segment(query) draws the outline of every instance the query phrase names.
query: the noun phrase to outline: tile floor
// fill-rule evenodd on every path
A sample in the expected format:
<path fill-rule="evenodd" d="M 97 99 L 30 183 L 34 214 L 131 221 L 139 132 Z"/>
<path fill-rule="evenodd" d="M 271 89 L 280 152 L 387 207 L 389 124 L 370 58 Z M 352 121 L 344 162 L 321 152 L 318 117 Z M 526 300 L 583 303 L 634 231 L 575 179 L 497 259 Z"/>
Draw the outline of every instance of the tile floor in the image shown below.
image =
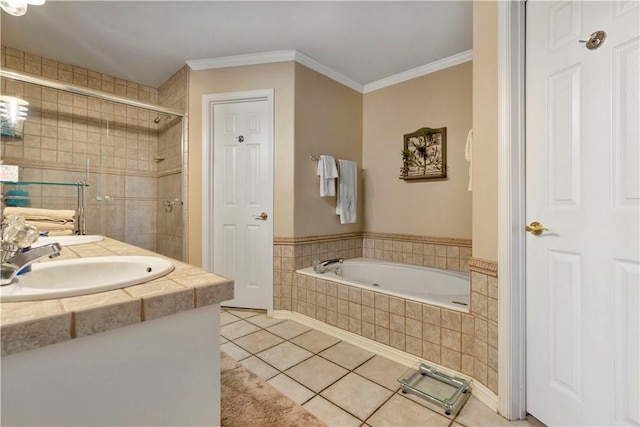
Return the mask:
<path fill-rule="evenodd" d="M 450 426 L 454 427 L 535 426 L 527 420 L 509 422 L 491 411 L 472 395 L 458 414 L 446 416 L 441 408 L 410 394 L 402 395 L 397 378 L 409 368 L 291 320 L 269 318 L 264 312 L 247 310 L 223 309 L 221 313 L 221 350 L 235 359 L 330 426 Z"/>

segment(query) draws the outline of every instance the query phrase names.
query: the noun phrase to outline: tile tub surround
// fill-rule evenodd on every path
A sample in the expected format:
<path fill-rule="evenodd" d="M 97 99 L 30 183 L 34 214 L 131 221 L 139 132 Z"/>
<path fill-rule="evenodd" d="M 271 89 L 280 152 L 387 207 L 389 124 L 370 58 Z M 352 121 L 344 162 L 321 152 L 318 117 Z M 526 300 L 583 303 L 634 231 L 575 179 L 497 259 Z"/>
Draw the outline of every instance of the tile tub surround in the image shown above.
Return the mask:
<path fill-rule="evenodd" d="M 293 311 L 363 337 L 438 364 L 462 373 L 462 325 L 472 315 L 414 301 L 307 276 L 295 272 L 293 290 Z"/>
<path fill-rule="evenodd" d="M 0 315 L 1 351 L 4 356 L 146 321 L 201 307 L 219 303 L 233 298 L 233 281 L 207 272 L 197 267 L 172 259 L 175 269 L 166 276 L 141 284 L 111 291 L 67 298 L 28 302 L 2 303 Z M 105 237 L 103 241 L 91 244 L 64 247 L 60 259 L 121 255 L 126 256 L 140 255 L 147 256 L 159 256 L 152 252 Z"/>
<path fill-rule="evenodd" d="M 384 233 L 364 233 L 363 242 L 363 256 L 368 258 L 427 267 L 432 267 L 456 271 L 468 271 L 471 254 L 471 240 L 465 239 L 416 236 Z"/>
<path fill-rule="evenodd" d="M 318 262 L 327 259 L 341 257 L 347 259 L 362 257 L 362 233 L 347 233 L 338 235 L 316 236 L 297 238 L 274 238 L 274 281 L 274 310 L 292 310 L 293 290 L 293 279 L 296 270 L 312 266 L 314 262 Z"/>
<path fill-rule="evenodd" d="M 295 297 L 292 293 L 293 276 L 296 270 L 312 266 L 315 262 L 327 259 L 341 257 L 345 259 L 364 257 L 421 266 L 441 268 L 456 271 L 468 271 L 471 252 L 471 241 L 467 239 L 442 238 L 382 233 L 346 233 L 335 235 L 325 235 L 296 238 L 274 238 L 274 309 L 295 311 L 292 307 L 292 301 Z"/>
<path fill-rule="evenodd" d="M 477 381 L 488 387 L 494 393 L 498 395 L 498 266 L 496 262 L 471 257 L 470 263 L 471 279 L 471 305 L 470 316 L 463 325 L 462 336 L 462 372 L 472 377 Z"/>

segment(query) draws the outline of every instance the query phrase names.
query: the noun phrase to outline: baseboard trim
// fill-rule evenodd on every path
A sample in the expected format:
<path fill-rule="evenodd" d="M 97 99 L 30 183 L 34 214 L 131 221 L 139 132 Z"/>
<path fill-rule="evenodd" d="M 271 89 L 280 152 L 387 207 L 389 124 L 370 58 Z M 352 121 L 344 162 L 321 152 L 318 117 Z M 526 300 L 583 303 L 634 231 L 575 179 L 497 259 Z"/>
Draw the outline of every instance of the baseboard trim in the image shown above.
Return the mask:
<path fill-rule="evenodd" d="M 383 344 L 378 343 L 374 341 L 325 323 L 299 313 L 285 310 L 273 310 L 270 314 L 275 318 L 293 320 L 304 325 L 308 326 L 349 343 L 408 367 L 414 366 L 418 363 L 426 360 L 418 357 Z M 498 396 L 485 386 L 475 381 L 468 376 L 435 363 L 427 361 L 427 363 L 450 375 L 472 380 L 472 394 L 493 411 L 497 413 L 498 401 Z"/>

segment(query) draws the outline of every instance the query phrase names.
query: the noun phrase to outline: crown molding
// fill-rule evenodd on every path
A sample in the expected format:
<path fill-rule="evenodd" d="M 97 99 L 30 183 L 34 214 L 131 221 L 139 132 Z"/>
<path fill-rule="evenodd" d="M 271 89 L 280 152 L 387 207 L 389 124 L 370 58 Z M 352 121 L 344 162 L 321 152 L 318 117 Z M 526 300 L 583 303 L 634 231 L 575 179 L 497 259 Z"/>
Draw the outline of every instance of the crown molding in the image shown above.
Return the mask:
<path fill-rule="evenodd" d="M 283 51 L 275 51 L 252 54 L 239 55 L 216 58 L 212 58 L 186 61 L 187 65 L 193 70 L 200 70 L 222 68 L 237 66 L 252 65 L 277 62 L 294 61 L 296 57 L 296 50 L 285 50 Z"/>
<path fill-rule="evenodd" d="M 348 87 L 363 94 L 363 85 L 356 82 L 325 66 L 316 60 L 296 50 L 286 50 L 284 51 L 276 51 L 253 54 L 242 55 L 186 61 L 187 65 L 193 70 L 200 70 L 231 67 L 290 61 L 295 61 Z"/>
<path fill-rule="evenodd" d="M 432 63 L 428 64 L 400 73 L 391 76 L 371 83 L 365 84 L 364 87 L 363 93 L 368 93 L 377 90 L 419 77 L 470 61 L 473 59 L 472 50 L 468 50 Z"/>
<path fill-rule="evenodd" d="M 360 93 L 367 93 L 419 77 L 472 60 L 472 49 L 432 63 L 422 66 L 370 83 L 363 85 L 325 66 L 316 60 L 296 50 L 284 50 L 252 54 L 194 60 L 186 60 L 187 65 L 193 70 L 201 70 L 270 63 L 290 61 L 297 62 Z"/>
<path fill-rule="evenodd" d="M 360 93 L 363 93 L 364 86 L 325 66 L 314 59 L 296 50 L 295 60 L 297 62 L 344 85 Z"/>

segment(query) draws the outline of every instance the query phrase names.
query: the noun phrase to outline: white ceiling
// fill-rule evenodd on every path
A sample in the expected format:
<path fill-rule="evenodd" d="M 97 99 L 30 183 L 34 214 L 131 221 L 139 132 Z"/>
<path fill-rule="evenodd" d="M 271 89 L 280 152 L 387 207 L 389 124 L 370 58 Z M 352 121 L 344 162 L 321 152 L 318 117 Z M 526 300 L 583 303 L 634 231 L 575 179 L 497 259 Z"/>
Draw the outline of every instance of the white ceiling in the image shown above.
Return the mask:
<path fill-rule="evenodd" d="M 2 12 L 1 23 L 2 44 L 37 55 L 155 87 L 159 86 L 188 61 L 295 49 L 354 82 L 364 85 L 468 51 L 472 46 L 472 1 L 283 1 L 50 1 L 41 6 L 29 6 L 26 16 L 14 17 Z"/>

